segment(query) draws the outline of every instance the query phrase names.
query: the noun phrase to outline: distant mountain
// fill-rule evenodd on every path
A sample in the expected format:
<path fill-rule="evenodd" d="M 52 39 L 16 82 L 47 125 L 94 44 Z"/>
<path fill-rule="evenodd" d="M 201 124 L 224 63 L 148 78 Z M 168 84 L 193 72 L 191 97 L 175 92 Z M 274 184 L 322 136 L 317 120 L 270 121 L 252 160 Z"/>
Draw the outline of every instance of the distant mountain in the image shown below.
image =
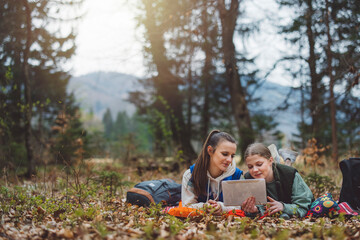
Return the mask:
<path fill-rule="evenodd" d="M 71 78 L 67 88 L 68 92 L 74 92 L 77 100 L 83 110 L 88 111 L 92 108 L 96 116 L 101 120 L 106 108 L 110 108 L 114 119 L 119 111 L 125 111 L 131 116 L 135 111 L 135 106 L 126 101 L 129 91 L 141 89 L 137 82 L 137 78 L 135 76 L 114 72 L 96 72 L 80 76 Z M 294 92 L 289 97 L 290 87 L 284 86 L 271 82 L 265 81 L 262 85 L 254 91 L 253 98 L 260 98 L 259 102 L 249 106 L 252 112 L 262 112 L 273 115 L 279 124 L 278 128 L 281 132 L 285 133 L 288 139 L 292 139 L 292 134 L 298 132 L 297 125 L 300 119 L 299 107 L 300 97 L 300 93 Z M 286 110 L 282 111 L 276 109 L 287 99 L 289 106 Z"/>
<path fill-rule="evenodd" d="M 92 109 L 95 115 L 101 119 L 107 108 L 110 109 L 114 118 L 115 118 L 118 111 L 125 111 L 131 116 L 135 111 L 135 106 L 128 102 L 127 103 L 128 92 L 140 88 L 136 86 L 137 80 L 135 76 L 114 72 L 96 72 L 71 78 L 67 90 L 69 92 L 73 92 L 78 102 L 83 110 L 88 112 Z"/>

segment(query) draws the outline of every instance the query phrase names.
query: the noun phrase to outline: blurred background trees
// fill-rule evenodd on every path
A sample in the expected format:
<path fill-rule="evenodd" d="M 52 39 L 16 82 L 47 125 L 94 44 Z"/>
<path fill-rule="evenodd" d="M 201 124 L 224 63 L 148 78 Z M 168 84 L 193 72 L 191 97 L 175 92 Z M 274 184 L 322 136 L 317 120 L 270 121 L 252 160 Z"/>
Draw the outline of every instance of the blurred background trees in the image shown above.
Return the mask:
<path fill-rule="evenodd" d="M 281 31 L 286 37 L 298 50 L 299 55 L 290 57 L 298 64 L 298 68 L 293 68 L 289 71 L 297 72 L 296 77 L 304 78 L 301 88 L 306 115 L 310 117 L 311 121 L 301 123 L 300 130 L 302 136 L 313 137 L 317 139 L 318 143 L 332 146 L 332 157 L 335 162 L 338 158 L 338 144 L 342 150 L 346 148 L 342 143 L 355 140 L 350 133 L 345 141 L 341 136 L 340 131 L 337 125 L 343 125 L 343 116 L 348 116 L 350 112 L 344 113 L 345 107 L 341 102 L 353 99 L 354 94 L 359 95 L 358 91 L 351 91 L 359 82 L 359 41 L 360 37 L 359 26 L 352 25 L 359 22 L 360 8 L 352 1 L 323 1 L 319 0 L 301 1 L 285 1 L 279 0 L 280 6 L 294 9 L 295 16 L 292 22 L 286 26 L 282 26 Z M 358 97 L 353 103 L 353 112 L 358 119 Z M 358 132 L 359 128 L 352 126 L 353 132 Z"/>
<path fill-rule="evenodd" d="M 1 124 L 0 135 L 0 156 L 1 165 L 8 164 L 14 166 L 27 166 L 27 176 L 34 174 L 36 164 L 42 159 L 42 155 L 49 150 L 52 143 L 51 127 L 55 125 L 55 121 L 59 113 L 67 114 L 68 109 L 74 106 L 74 101 L 67 105 L 69 96 L 66 92 L 66 86 L 71 76 L 63 68 L 63 64 L 74 54 L 75 48 L 74 42 L 75 36 L 71 28 L 60 31 L 60 21 L 68 21 L 72 19 L 61 19 L 60 11 L 72 10 L 81 1 L 69 1 L 61 4 L 55 1 L 14 1 L 0 0 L 0 85 L 1 89 L 0 96 L 1 101 L 0 108 L 0 120 Z M 75 134 L 72 138 L 79 138 Z"/>
<path fill-rule="evenodd" d="M 189 0 L 137 0 L 137 22 L 143 33 L 142 39 L 147 75 L 138 81 L 142 88 L 130 92 L 128 99 L 136 108 L 136 113 L 116 112 L 107 109 L 99 123 L 88 124 L 94 118 L 93 109 L 87 116 L 77 104 L 74 96 L 66 91 L 71 74 L 66 69 L 66 63 L 75 53 L 75 27 L 59 28 L 63 22 L 74 22 L 75 18 L 65 20 L 60 12 L 71 11 L 77 12 L 83 1 L 20 1 L 0 0 L 0 165 L 9 167 L 22 166 L 30 177 L 35 172 L 37 164 L 58 163 L 74 164 L 87 157 L 109 157 L 122 159 L 126 164 L 133 158 L 147 156 L 164 158 L 170 156 L 189 165 L 195 159 L 201 144 L 210 130 L 216 128 L 232 133 L 239 142 L 239 154 L 243 153 L 248 144 L 258 140 L 267 143 L 277 143 L 279 148 L 283 145 L 284 134 L 276 129 L 282 116 L 281 112 L 287 111 L 291 105 L 289 100 L 298 96 L 300 118 L 292 127 L 298 129 L 298 133 L 288 145 L 296 149 L 305 149 L 308 139 L 315 138 L 321 146 L 330 146 L 332 158 L 335 162 L 346 153 L 359 154 L 360 138 L 359 63 L 360 51 L 360 8 L 355 0 L 345 1 L 313 0 L 276 0 L 278 7 L 287 9 L 292 20 L 282 24 L 267 19 L 280 30 L 278 34 L 288 41 L 290 48 L 273 68 L 282 67 L 293 78 L 294 84 L 285 101 L 275 112 L 257 108 L 262 103 L 258 91 L 266 85 L 266 80 L 257 73 L 262 67 L 255 64 L 255 59 L 242 43 L 256 38 L 260 23 L 249 21 L 246 15 L 246 1 L 234 0 L 193 1 Z"/>
<path fill-rule="evenodd" d="M 254 37 L 252 33 L 257 30 L 256 24 L 243 23 L 244 2 L 235 0 L 227 1 L 177 1 L 173 2 L 144 0 L 140 4 L 139 24 L 145 27 L 144 51 L 149 67 L 149 75 L 153 76 L 145 81 L 145 86 L 154 88 L 152 92 L 137 93 L 136 97 L 154 99 L 153 104 L 149 103 L 145 108 L 160 109 L 155 100 L 161 97 L 163 105 L 176 100 L 177 104 L 162 111 L 164 117 L 171 119 L 172 109 L 179 109 L 188 121 L 180 129 L 182 135 L 188 135 L 200 141 L 205 137 L 207 129 L 218 127 L 233 133 L 240 142 L 239 147 L 242 153 L 247 145 L 255 140 L 261 141 L 263 130 L 268 131 L 276 126 L 276 119 L 266 112 L 258 113 L 248 107 L 258 99 L 252 98 L 257 86 L 261 86 L 262 82 L 256 74 L 258 66 L 253 66 L 253 62 L 245 52 L 239 52 L 234 45 L 235 34 L 237 39 Z M 333 161 L 338 161 L 338 147 L 340 143 L 342 155 L 347 148 L 342 143 L 358 139 L 359 127 L 350 126 L 356 134 L 355 138 L 349 135 L 344 139 L 339 140 L 340 133 L 337 127 L 348 113 L 344 113 L 343 101 L 353 99 L 353 119 L 359 119 L 358 110 L 359 90 L 352 90 L 359 82 L 359 50 L 358 43 L 360 35 L 355 23 L 359 23 L 359 8 L 349 1 L 292 1 L 278 1 L 279 8 L 287 8 L 292 14 L 293 19 L 288 25 L 278 25 L 280 34 L 291 43 L 293 50 L 281 60 L 296 81 L 300 83 L 300 87 L 294 87 L 294 91 L 301 91 L 302 120 L 299 125 L 299 147 L 305 148 L 306 140 L 315 137 L 320 145 L 331 145 Z M 160 80 L 160 69 L 167 69 L 163 75 L 167 80 Z M 168 83 L 164 95 L 161 90 L 164 82 Z M 187 103 L 183 103 L 178 100 L 180 94 L 183 100 L 187 98 Z M 281 138 L 281 133 L 273 132 L 274 136 Z M 227 122 L 231 123 L 227 127 L 220 125 Z M 205 129 L 200 132 L 189 129 Z M 175 117 L 182 122 L 184 117 Z M 135 104 L 141 101 L 132 99 Z M 174 92 L 170 87 L 176 86 Z M 221 99 L 226 104 L 221 104 Z"/>

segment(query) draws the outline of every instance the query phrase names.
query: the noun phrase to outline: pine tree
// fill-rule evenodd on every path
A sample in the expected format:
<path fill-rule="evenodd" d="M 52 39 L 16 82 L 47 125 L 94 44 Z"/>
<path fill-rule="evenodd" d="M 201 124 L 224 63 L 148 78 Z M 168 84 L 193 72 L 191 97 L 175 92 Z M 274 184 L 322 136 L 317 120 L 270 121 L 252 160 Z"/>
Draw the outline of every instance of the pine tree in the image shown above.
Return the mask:
<path fill-rule="evenodd" d="M 105 113 L 104 113 L 102 121 L 104 125 L 104 134 L 105 138 L 109 140 L 113 139 L 114 135 L 113 133 L 114 127 L 111 111 L 109 108 L 107 108 Z"/>
<path fill-rule="evenodd" d="M 239 135 L 241 139 L 239 146 L 242 154 L 248 145 L 254 141 L 254 134 L 251 121 L 250 113 L 248 109 L 246 97 L 246 90 L 242 84 L 238 69 L 238 63 L 236 57 L 236 52 L 234 42 L 233 43 L 234 33 L 236 28 L 240 10 L 239 11 L 241 1 L 237 0 L 232 0 L 228 5 L 224 0 L 219 0 L 217 5 L 220 17 L 222 29 L 221 33 L 222 41 L 222 49 L 224 61 L 226 78 L 230 94 L 230 99 L 234 118 L 238 129 Z"/>
<path fill-rule="evenodd" d="M 115 122 L 113 124 L 113 131 L 115 135 L 115 139 L 118 140 L 123 138 L 126 134 L 130 132 L 134 132 L 134 126 L 131 126 L 134 124 L 129 117 L 125 111 L 121 111 L 123 112 L 118 112 Z"/>
<path fill-rule="evenodd" d="M 241 28 L 236 24 L 223 26 L 221 21 L 225 11 L 219 11 L 224 1 L 201 1 L 179 0 L 170 2 L 159 0 L 143 0 L 141 6 L 142 13 L 139 18 L 139 23 L 146 28 L 144 50 L 150 72 L 155 75 L 143 82 L 148 91 L 144 94 L 137 92 L 132 94 L 131 101 L 137 105 L 140 112 L 144 114 L 154 114 L 150 118 L 156 123 L 162 122 L 170 126 L 160 128 L 160 124 L 154 126 L 155 138 L 159 147 L 162 140 L 169 131 L 176 146 L 180 146 L 186 153 L 190 148 L 190 139 L 202 141 L 210 129 L 218 127 L 231 133 L 238 132 L 237 137 L 241 138 L 241 149 L 244 150 L 248 143 L 253 142 L 254 136 L 251 125 L 251 115 L 247 108 L 247 100 L 248 96 L 245 87 L 247 83 L 245 79 L 254 73 L 249 73 L 247 66 L 251 61 L 243 55 L 236 52 L 233 42 L 234 32 Z M 237 6 L 233 5 L 232 10 L 228 12 L 235 23 L 239 16 Z M 230 60 L 234 71 L 222 73 L 224 66 L 224 60 Z M 188 165 L 193 158 L 188 158 Z M 235 77 L 231 78 L 231 72 Z M 152 99 L 152 105 L 148 99 Z M 182 136 L 180 142 L 178 136 Z M 146 93 L 150 93 L 146 98 Z M 240 71 L 239 66 L 243 67 Z"/>
<path fill-rule="evenodd" d="M 54 124 L 51 129 L 52 129 L 53 136 L 51 140 L 52 144 L 52 152 L 56 162 L 65 164 L 71 166 L 78 164 L 84 159 L 92 155 L 92 150 L 88 148 L 89 139 L 80 119 L 80 113 L 79 106 L 75 104 L 75 97 L 71 94 L 62 105 L 62 110 L 58 114 Z"/>
<path fill-rule="evenodd" d="M 302 77 L 306 79 L 302 89 L 306 90 L 304 96 L 309 110 L 307 114 L 312 120 L 310 128 L 304 120 L 300 129 L 303 133 L 300 135 L 315 137 L 320 144 L 327 145 L 332 142 L 333 156 L 335 162 L 337 159 L 337 144 L 338 132 L 336 126 L 340 114 L 336 114 L 342 108 L 338 106 L 342 94 L 350 92 L 355 79 L 358 74 L 359 51 L 358 47 L 360 38 L 358 29 L 359 21 L 359 8 L 354 2 L 342 1 L 331 1 L 309 0 L 304 1 L 292 0 L 283 1 L 278 1 L 282 6 L 286 6 L 293 10 L 296 16 L 293 20 L 291 24 L 282 29 L 282 33 L 286 34 L 291 42 L 300 46 L 298 59 L 304 59 L 307 66 L 307 72 Z M 334 91 L 337 87 L 342 90 Z"/>
<path fill-rule="evenodd" d="M 18 1 L 0 0 L 0 7 L 0 84 L 6 105 L 0 106 L 0 112 L 6 113 L 5 123 L 11 134 L 7 135 L 8 139 L 3 137 L 2 141 L 20 146 L 26 146 L 28 157 L 28 176 L 35 173 L 34 163 L 32 155 L 30 142 L 37 141 L 42 148 L 45 144 L 44 138 L 49 134 L 51 125 L 67 96 L 65 90 L 70 75 L 63 70 L 61 63 L 71 57 L 75 49 L 74 41 L 75 37 L 71 31 L 66 35 L 61 35 L 56 29 L 56 25 L 60 19 L 58 14 L 65 8 L 70 11 L 82 1 L 70 1 L 60 6 L 59 2 L 49 1 Z M 15 154 L 11 152 L 7 161 L 12 161 Z M 38 120 L 37 130 L 33 129 L 34 120 Z M 11 78 L 4 77 L 9 70 L 12 74 Z M 59 11 L 53 12 L 56 7 Z"/>
<path fill-rule="evenodd" d="M 172 30 L 176 31 L 180 29 L 179 24 L 186 19 L 184 15 L 184 11 L 179 11 L 183 7 L 182 2 L 186 4 L 188 1 L 169 2 L 160 0 L 152 1 L 145 0 L 141 2 L 144 13 L 140 20 L 141 24 L 145 27 L 145 38 L 149 47 L 146 48 L 146 54 L 151 60 L 149 64 L 152 76 L 147 79 L 154 91 L 152 98 L 152 107 L 156 111 L 151 111 L 159 117 L 164 117 L 171 131 L 171 137 L 176 150 L 181 150 L 189 161 L 194 159 L 196 155 L 190 142 L 189 133 L 188 134 L 183 111 L 183 97 L 179 88 L 183 83 L 183 79 L 175 74 L 179 65 L 169 59 L 167 52 L 165 33 Z M 155 125 L 157 139 L 161 139 L 165 129 L 160 129 Z M 172 20 L 173 16 L 176 20 Z M 177 22 L 178 18 L 181 22 Z"/>

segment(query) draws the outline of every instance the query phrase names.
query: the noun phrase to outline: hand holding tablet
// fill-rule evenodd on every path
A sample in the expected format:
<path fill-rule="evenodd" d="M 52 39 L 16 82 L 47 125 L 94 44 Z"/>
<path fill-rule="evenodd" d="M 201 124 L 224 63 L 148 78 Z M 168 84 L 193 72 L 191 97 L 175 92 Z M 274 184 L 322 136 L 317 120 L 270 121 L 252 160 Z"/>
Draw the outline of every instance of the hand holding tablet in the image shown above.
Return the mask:
<path fill-rule="evenodd" d="M 222 181 L 222 189 L 223 193 L 224 205 L 229 206 L 239 206 L 243 204 L 249 197 L 254 197 L 255 205 L 262 205 L 267 203 L 266 192 L 266 185 L 264 179 L 246 179 L 242 180 Z"/>
<path fill-rule="evenodd" d="M 250 213 L 254 213 L 258 212 L 258 208 L 255 205 L 255 197 L 251 197 L 247 198 L 241 206 L 243 211 Z"/>

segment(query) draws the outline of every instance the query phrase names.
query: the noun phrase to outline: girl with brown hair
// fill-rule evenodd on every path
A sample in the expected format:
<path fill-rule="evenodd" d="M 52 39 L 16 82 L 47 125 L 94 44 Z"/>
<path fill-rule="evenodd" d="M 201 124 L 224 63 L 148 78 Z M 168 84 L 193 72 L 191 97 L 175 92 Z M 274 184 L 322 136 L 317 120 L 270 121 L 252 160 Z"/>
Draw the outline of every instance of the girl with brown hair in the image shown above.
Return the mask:
<path fill-rule="evenodd" d="M 255 206 L 255 199 L 252 197 L 248 198 L 242 205 L 242 210 L 248 213 L 259 213 L 262 215 L 266 213 L 270 215 L 279 212 L 282 214 L 279 216 L 286 219 L 292 216 L 304 217 L 307 212 L 313 199 L 313 195 L 311 191 L 295 168 L 281 164 L 275 164 L 270 151 L 267 147 L 260 143 L 255 143 L 248 146 L 244 154 L 244 158 L 249 170 L 245 175 L 245 179 L 255 179 L 260 178 L 265 179 L 268 202 L 269 208 L 265 211 L 264 206 Z"/>
<path fill-rule="evenodd" d="M 227 133 L 217 130 L 213 130 L 209 134 L 195 163 L 184 173 L 182 183 L 182 202 L 183 206 L 200 209 L 200 208 L 204 208 L 216 215 L 218 215 L 225 211 L 228 211 L 234 209 L 234 207 L 228 207 L 224 206 L 221 185 L 221 181 L 234 180 L 239 180 L 243 172 L 237 168 L 234 159 L 237 147 L 235 139 Z"/>

